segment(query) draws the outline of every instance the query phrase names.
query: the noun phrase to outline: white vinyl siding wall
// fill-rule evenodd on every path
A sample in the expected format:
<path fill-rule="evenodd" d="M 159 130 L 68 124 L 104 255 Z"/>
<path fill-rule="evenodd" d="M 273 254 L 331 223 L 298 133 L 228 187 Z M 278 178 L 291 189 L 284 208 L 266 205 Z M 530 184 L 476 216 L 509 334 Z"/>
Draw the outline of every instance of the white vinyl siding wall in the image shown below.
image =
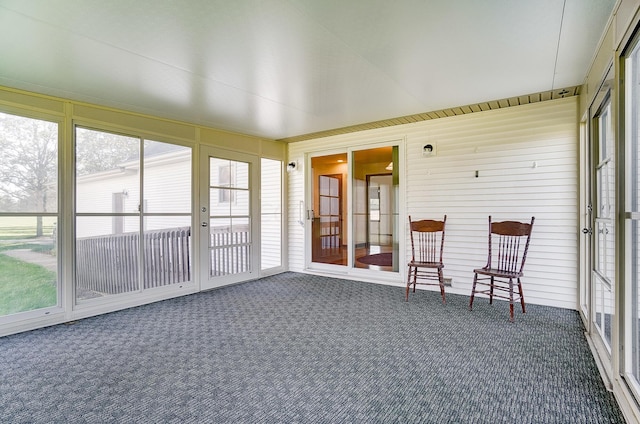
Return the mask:
<path fill-rule="evenodd" d="M 306 152 L 315 151 L 321 146 L 328 150 L 384 141 L 405 140 L 405 153 L 400 164 L 400 176 L 405 179 L 404 206 L 400 224 L 408 241 L 407 214 L 414 219 L 440 219 L 447 213 L 447 224 L 444 259 L 446 276 L 454 280 L 448 292 L 469 295 L 473 278 L 473 268 L 485 266 L 487 255 L 488 215 L 492 215 L 494 221 L 507 220 L 530 221 L 532 215 L 536 217 L 523 283 L 526 302 L 577 309 L 578 229 L 577 197 L 578 181 L 578 148 L 577 97 L 562 99 L 433 120 L 289 144 L 289 159 L 302 162 Z M 289 174 L 289 270 L 304 271 L 304 228 L 297 223 L 299 203 L 304 199 L 304 170 Z M 429 157 L 422 157 L 422 146 L 429 143 L 435 145 L 435 153 Z M 400 263 L 405 263 L 410 253 L 410 246 L 405 242 Z M 404 278 L 406 270 L 400 267 Z"/>

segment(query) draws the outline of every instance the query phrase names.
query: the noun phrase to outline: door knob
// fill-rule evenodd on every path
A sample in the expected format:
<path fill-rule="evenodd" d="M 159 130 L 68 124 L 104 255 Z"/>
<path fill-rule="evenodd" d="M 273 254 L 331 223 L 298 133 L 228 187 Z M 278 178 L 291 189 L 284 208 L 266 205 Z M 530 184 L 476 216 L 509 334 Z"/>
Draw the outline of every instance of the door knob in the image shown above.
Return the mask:
<path fill-rule="evenodd" d="M 592 229 L 590 228 L 583 228 L 582 231 L 583 234 L 592 234 Z"/>
<path fill-rule="evenodd" d="M 201 224 L 202 227 L 207 227 L 208 225 L 208 223 L 203 221 Z"/>

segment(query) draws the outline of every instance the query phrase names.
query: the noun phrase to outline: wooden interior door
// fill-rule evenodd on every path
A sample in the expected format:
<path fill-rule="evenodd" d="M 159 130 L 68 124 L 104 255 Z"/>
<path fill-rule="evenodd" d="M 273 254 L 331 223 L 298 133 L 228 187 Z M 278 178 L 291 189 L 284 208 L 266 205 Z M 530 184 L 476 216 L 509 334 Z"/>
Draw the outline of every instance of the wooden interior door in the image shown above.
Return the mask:
<path fill-rule="evenodd" d="M 313 237 L 312 258 L 313 262 L 330 263 L 341 263 L 343 258 L 342 249 L 342 174 L 334 174 L 332 175 L 318 175 L 318 216 L 314 217 L 313 222 Z"/>

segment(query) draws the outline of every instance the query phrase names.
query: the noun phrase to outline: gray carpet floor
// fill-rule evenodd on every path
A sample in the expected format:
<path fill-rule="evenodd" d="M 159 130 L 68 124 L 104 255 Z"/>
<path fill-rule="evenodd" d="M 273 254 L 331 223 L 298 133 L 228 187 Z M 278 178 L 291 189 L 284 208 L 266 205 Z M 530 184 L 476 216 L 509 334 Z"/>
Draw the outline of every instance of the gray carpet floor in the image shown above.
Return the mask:
<path fill-rule="evenodd" d="M 49 327 L 0 339 L 0 421 L 14 423 L 509 423 L 620 423 L 625 422 L 612 394 L 605 390 L 587 344 L 578 312 L 529 304 L 527 314 L 516 313 L 516 323 L 508 323 L 508 305 L 502 301 L 490 306 L 485 298 L 477 298 L 472 313 L 467 308 L 469 297 L 450 295 L 443 306 L 438 292 L 419 291 L 406 302 L 402 288 L 285 272 L 272 277 L 82 320 L 74 324 Z"/>

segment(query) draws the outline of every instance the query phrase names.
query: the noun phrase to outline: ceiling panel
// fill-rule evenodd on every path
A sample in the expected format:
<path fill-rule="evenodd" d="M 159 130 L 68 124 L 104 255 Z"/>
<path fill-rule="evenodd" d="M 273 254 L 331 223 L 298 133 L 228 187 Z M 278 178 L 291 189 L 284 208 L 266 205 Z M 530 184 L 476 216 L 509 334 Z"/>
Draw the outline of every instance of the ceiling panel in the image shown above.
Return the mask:
<path fill-rule="evenodd" d="M 0 0 L 0 84 L 269 138 L 280 139 L 403 116 L 413 115 L 582 84 L 615 0 L 545 0 L 529 1 L 497 0 L 428 0 L 370 1 L 306 0 L 183 0 L 157 2 L 153 0 Z"/>

